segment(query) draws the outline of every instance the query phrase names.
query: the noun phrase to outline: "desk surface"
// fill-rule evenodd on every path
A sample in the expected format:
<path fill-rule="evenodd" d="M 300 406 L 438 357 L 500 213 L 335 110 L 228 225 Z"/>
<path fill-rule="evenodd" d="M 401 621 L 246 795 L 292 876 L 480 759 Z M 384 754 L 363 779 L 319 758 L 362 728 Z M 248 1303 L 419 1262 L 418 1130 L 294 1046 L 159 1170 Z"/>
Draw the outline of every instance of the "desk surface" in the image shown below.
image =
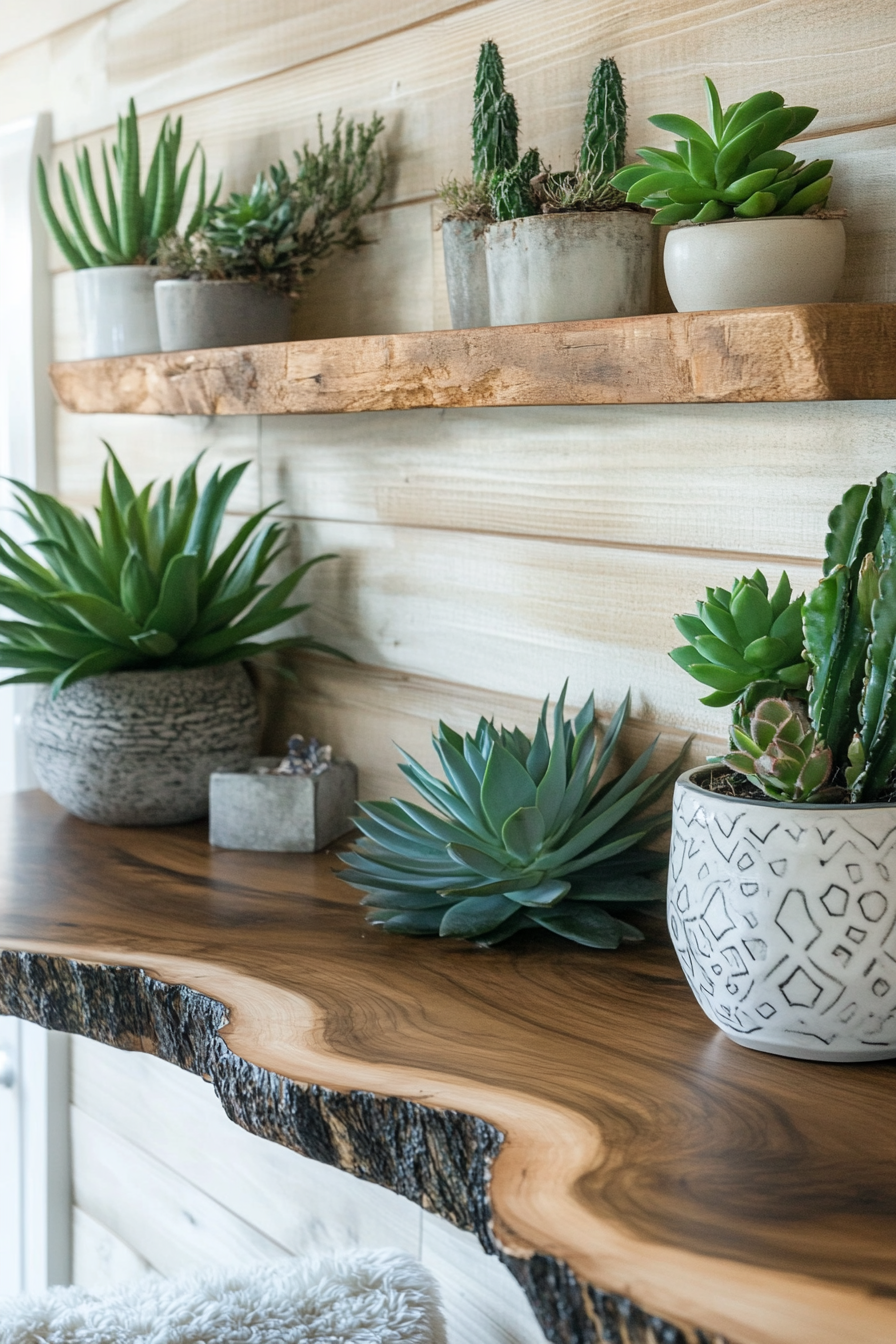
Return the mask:
<path fill-rule="evenodd" d="M 746 1344 L 891 1344 L 896 1335 L 896 1072 L 893 1064 L 817 1065 L 754 1053 L 728 1042 L 703 1018 L 657 920 L 646 943 L 609 954 L 525 937 L 500 949 L 391 936 L 367 926 L 353 891 L 335 879 L 333 857 L 237 853 L 209 849 L 204 826 L 138 830 L 96 827 L 70 818 L 39 792 L 0 799 L 0 946 L 14 953 L 49 953 L 50 961 L 4 955 L 0 972 L 0 1010 L 104 1036 L 71 974 L 89 966 L 139 968 L 154 980 L 195 990 L 188 1024 L 183 997 L 168 996 L 166 1013 L 185 1013 L 181 1036 L 196 1037 L 197 1004 L 224 1004 L 228 1013 L 205 1013 L 203 1029 L 228 1056 L 257 1066 L 239 1086 L 272 1074 L 342 1095 L 353 1091 L 410 1102 L 426 1142 L 426 1117 L 485 1121 L 504 1137 L 493 1164 L 467 1164 L 501 1246 L 523 1264 L 533 1251 L 569 1266 L 578 1281 L 625 1297 L 667 1320 Z M 92 974 L 91 991 L 123 1014 L 126 970 Z M 127 1048 L 162 1050 L 150 1029 L 106 1026 L 104 1038 Z M 353 1132 L 346 1122 L 335 1160 L 353 1170 Z M 452 1161 L 430 1144 L 433 1170 Z M 440 1212 L 438 1195 L 411 1194 Z M 389 1182 L 368 1165 L 359 1174 Z"/>

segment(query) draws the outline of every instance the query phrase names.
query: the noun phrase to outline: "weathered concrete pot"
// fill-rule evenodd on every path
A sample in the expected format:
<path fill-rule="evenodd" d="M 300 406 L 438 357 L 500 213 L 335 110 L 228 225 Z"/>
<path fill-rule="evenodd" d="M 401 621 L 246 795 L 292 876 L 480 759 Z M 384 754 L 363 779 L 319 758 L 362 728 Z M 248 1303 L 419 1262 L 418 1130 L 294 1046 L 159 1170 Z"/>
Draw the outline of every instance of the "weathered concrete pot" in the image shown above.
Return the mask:
<path fill-rule="evenodd" d="M 650 307 L 654 238 L 649 215 L 628 210 L 605 212 L 579 212 L 533 216 L 489 225 L 485 236 L 491 324 L 500 325 L 621 317 L 646 314 Z"/>
<path fill-rule="evenodd" d="M 102 358 L 112 356 L 158 352 L 161 348 L 154 299 L 154 286 L 158 268 L 146 266 L 128 265 L 80 269 L 74 273 L 84 358 Z"/>
<path fill-rule="evenodd" d="M 705 766 L 681 776 L 675 789 L 668 890 L 668 922 L 675 948 L 692 990 L 707 1016 L 734 1041 L 759 1051 L 822 1062 L 856 1062 L 896 1058 L 896 805 L 800 805 L 733 798 L 699 787 L 709 774 Z"/>
<path fill-rule="evenodd" d="M 29 731 L 35 769 L 41 787 L 68 811 L 88 821 L 114 825 L 164 825 L 198 819 L 208 814 L 209 777 L 216 769 L 246 769 L 256 747 L 259 725 L 253 686 L 241 663 L 188 670 L 119 672 L 80 680 L 51 700 L 46 688 L 33 706 Z"/>
<path fill-rule="evenodd" d="M 292 301 L 287 295 L 275 293 L 260 285 L 238 281 L 186 280 L 162 280 L 156 282 L 155 297 L 161 348 L 165 351 L 247 345 L 287 341 L 290 336 Z"/>
<path fill-rule="evenodd" d="M 845 261 L 845 234 L 842 220 L 795 216 L 723 221 L 697 226 L 683 226 L 672 229 L 666 237 L 663 262 L 667 288 L 678 311 L 706 311 L 831 301 L 841 279 Z"/>
<path fill-rule="evenodd" d="M 358 779 L 356 767 L 350 761 L 336 760 L 318 775 L 259 773 L 279 764 L 281 757 L 256 757 L 247 771 L 217 770 L 210 778 L 209 838 L 212 845 L 228 849 L 292 852 L 312 852 L 322 849 L 353 828 L 352 814 L 357 797 Z"/>
<path fill-rule="evenodd" d="M 473 220 L 444 220 L 441 226 L 443 250 L 451 320 L 453 329 L 464 329 L 489 326 L 490 322 L 488 280 L 486 264 L 485 222 Z"/>

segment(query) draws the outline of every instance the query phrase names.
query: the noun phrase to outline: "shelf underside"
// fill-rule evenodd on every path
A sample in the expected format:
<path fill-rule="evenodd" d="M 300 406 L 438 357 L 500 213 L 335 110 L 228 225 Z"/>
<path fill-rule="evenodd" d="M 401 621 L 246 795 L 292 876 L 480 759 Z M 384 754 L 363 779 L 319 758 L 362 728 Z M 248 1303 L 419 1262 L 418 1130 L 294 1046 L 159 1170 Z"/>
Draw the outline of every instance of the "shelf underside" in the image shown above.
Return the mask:
<path fill-rule="evenodd" d="M 49 372 L 60 403 L 71 412 L 200 415 L 333 413 L 437 407 L 816 401 L 896 398 L 896 305 L 842 303 L 649 316 L 608 320 L 342 338 L 134 356 L 54 364 Z"/>

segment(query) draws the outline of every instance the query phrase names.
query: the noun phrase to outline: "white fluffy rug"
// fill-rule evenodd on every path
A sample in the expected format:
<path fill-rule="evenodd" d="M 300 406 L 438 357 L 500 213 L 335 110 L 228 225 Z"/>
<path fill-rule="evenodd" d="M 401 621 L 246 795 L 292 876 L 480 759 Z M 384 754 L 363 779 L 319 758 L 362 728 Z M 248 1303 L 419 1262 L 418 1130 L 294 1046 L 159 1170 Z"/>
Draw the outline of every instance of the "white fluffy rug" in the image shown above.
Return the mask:
<path fill-rule="evenodd" d="M 0 1301 L 0 1344 L 445 1344 L 445 1331 L 435 1279 L 420 1263 L 399 1252 L 361 1252 L 323 1259 L 286 1259 L 239 1271 L 221 1271 L 174 1279 L 148 1275 L 99 1296 L 77 1288 L 54 1288 L 39 1296 Z"/>

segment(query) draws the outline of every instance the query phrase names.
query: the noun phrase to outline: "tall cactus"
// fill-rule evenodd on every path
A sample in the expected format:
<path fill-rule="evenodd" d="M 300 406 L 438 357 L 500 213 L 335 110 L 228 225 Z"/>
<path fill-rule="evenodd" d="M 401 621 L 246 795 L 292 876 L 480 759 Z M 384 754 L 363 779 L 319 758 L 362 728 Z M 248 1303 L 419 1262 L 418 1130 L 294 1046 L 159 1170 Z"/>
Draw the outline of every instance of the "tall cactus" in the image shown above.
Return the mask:
<path fill-rule="evenodd" d="M 830 516 L 822 581 L 810 595 L 803 610 L 806 652 L 813 673 L 808 712 L 820 738 L 831 748 L 835 760 L 843 762 L 852 801 L 871 801 L 889 791 L 896 766 L 896 474 L 888 472 L 879 476 L 872 486 L 853 485 Z"/>
<path fill-rule="evenodd" d="M 514 97 L 504 89 L 504 67 L 497 45 L 490 40 L 481 44 L 474 91 L 474 112 L 472 124 L 474 182 L 487 182 L 494 172 L 506 170 L 516 165 L 518 157 L 517 137 L 519 120 Z"/>
<path fill-rule="evenodd" d="M 615 60 L 608 57 L 601 59 L 593 73 L 584 121 L 584 132 L 578 163 L 578 175 L 593 189 L 606 182 L 623 166 L 626 146 L 626 117 L 627 111 L 622 78 Z"/>

